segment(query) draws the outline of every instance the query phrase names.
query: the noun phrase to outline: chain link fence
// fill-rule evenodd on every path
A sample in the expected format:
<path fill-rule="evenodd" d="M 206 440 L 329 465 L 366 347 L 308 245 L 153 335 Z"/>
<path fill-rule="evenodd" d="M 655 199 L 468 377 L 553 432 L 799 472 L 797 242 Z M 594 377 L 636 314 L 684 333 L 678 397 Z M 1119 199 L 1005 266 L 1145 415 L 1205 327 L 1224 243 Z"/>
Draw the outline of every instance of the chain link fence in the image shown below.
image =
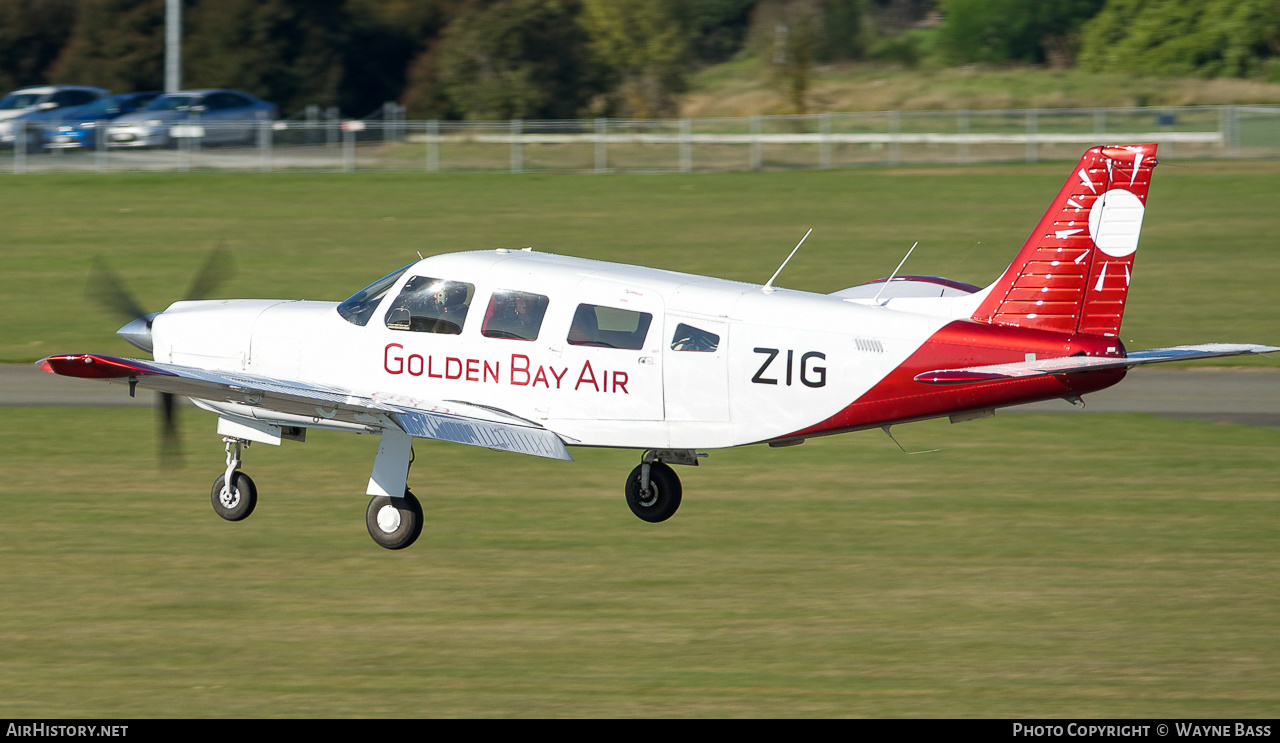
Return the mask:
<path fill-rule="evenodd" d="M 806 169 L 908 164 L 1075 160 L 1086 147 L 1105 143 L 1160 142 L 1162 159 L 1280 157 L 1280 106 L 1246 106 L 889 112 L 660 120 L 618 119 L 474 122 L 405 120 L 402 108 L 390 103 L 365 120 L 341 120 L 335 111 L 311 107 L 291 119 L 241 121 L 193 120 L 163 127 L 142 145 L 108 122 L 86 147 L 59 147 L 55 132 L 14 122 L 12 143 L 0 143 L 0 172 L 241 170 L 246 171 L 556 172 L 577 173 L 642 172 L 708 172 L 759 169 Z"/>

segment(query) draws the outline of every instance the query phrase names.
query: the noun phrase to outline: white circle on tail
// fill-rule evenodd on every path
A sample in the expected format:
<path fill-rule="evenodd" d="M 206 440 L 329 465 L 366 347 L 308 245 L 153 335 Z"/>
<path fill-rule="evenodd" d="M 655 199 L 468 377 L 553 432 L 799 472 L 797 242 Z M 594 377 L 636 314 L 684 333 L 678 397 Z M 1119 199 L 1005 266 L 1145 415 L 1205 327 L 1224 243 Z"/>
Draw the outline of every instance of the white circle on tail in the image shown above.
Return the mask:
<path fill-rule="evenodd" d="M 1109 256 L 1119 259 L 1133 254 L 1137 249 L 1145 208 L 1141 200 L 1132 192 L 1122 189 L 1112 189 L 1107 191 L 1093 203 L 1089 216 L 1089 233 L 1097 248 Z"/>

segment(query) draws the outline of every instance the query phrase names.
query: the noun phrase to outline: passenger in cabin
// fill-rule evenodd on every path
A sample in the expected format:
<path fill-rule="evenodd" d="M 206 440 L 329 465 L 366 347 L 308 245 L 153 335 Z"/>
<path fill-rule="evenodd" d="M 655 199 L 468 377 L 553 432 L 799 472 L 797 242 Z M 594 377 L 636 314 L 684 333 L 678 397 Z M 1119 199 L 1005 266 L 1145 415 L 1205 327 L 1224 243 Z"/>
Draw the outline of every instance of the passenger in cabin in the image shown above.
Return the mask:
<path fill-rule="evenodd" d="M 549 300 L 547 296 L 510 290 L 497 290 L 493 294 L 487 310 L 481 333 L 486 337 L 532 341 L 537 339 Z"/>

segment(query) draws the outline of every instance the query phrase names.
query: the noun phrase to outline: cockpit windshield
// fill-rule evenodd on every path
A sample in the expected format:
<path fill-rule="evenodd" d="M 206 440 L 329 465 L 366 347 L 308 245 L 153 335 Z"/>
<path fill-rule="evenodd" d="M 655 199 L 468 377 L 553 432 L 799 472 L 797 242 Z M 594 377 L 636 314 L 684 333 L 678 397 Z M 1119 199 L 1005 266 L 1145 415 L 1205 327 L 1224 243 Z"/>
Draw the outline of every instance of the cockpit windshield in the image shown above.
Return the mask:
<path fill-rule="evenodd" d="M 337 307 L 337 311 L 344 319 L 358 326 L 365 326 L 372 316 L 381 300 L 405 271 L 415 264 L 411 263 L 372 283 L 354 294 Z"/>

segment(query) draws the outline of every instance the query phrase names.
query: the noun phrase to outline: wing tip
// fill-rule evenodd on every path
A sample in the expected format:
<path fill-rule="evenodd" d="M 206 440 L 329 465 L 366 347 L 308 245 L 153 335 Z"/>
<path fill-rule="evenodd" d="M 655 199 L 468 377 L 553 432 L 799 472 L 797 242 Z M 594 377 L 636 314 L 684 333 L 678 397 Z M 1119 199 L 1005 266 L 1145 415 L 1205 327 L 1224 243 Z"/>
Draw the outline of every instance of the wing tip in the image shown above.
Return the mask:
<path fill-rule="evenodd" d="M 96 354 L 63 354 L 50 356 L 36 362 L 36 366 L 43 371 L 63 376 L 93 379 L 116 379 L 152 375 L 176 376 L 171 373 L 150 366 L 140 361 Z"/>

